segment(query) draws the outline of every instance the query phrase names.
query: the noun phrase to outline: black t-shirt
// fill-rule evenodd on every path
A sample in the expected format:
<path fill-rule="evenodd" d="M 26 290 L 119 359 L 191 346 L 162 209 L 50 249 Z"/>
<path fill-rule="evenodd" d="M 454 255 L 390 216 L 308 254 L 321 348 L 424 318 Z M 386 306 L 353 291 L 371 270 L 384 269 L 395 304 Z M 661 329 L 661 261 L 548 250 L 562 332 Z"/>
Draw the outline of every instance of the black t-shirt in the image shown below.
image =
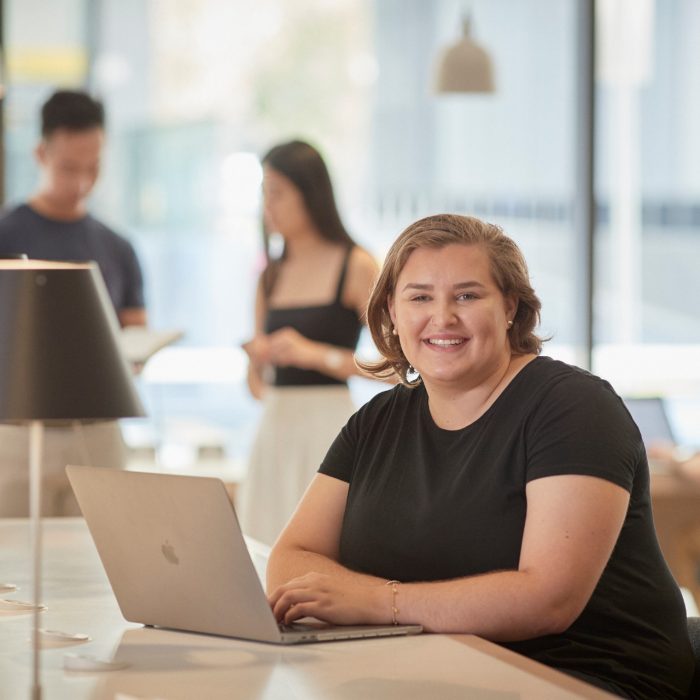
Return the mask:
<path fill-rule="evenodd" d="M 375 397 L 352 417 L 333 443 L 319 471 L 350 483 L 340 542 L 340 562 L 351 569 L 405 582 L 442 580 L 518 568 L 526 510 L 526 482 L 542 477 L 566 474 L 592 475 L 613 482 L 630 492 L 629 509 L 615 549 L 583 613 L 564 633 L 503 645 L 550 666 L 585 673 L 614 685 L 635 698 L 685 698 L 694 666 L 687 633 L 684 603 L 657 544 L 650 507 L 648 466 L 640 434 L 622 402 L 607 382 L 579 369 L 542 356 L 525 366 L 483 416 L 462 430 L 450 431 L 437 427 L 430 414 L 425 388 L 396 387 Z"/>
<path fill-rule="evenodd" d="M 136 255 L 131 243 L 88 214 L 77 221 L 59 221 L 45 217 L 24 203 L 0 217 L 0 255 L 24 253 L 31 258 L 58 261 L 84 262 L 95 261 L 98 265 L 116 312 L 128 308 L 144 308 L 144 300 L 142 272 Z"/>
<path fill-rule="evenodd" d="M 311 306 L 268 308 L 265 324 L 265 333 L 271 333 L 285 327 L 293 328 L 306 338 L 317 342 L 354 350 L 359 340 L 362 323 L 357 311 L 344 305 L 342 299 L 349 263 L 353 247 L 347 249 L 342 265 L 336 288 L 335 298 L 331 303 Z M 305 369 L 293 366 L 277 366 L 275 370 L 274 386 L 304 386 L 345 385 L 347 381 L 338 379 L 320 371 Z"/>

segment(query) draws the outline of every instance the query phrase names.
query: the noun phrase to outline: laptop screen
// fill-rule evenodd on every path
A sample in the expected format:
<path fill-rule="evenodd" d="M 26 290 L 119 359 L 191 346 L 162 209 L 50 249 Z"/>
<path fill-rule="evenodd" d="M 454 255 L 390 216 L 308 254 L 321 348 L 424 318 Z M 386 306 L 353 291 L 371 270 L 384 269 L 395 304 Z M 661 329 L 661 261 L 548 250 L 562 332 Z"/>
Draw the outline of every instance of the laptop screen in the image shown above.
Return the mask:
<path fill-rule="evenodd" d="M 666 412 L 663 400 L 659 397 L 650 397 L 648 398 L 627 398 L 623 400 L 639 429 L 644 443 L 647 448 L 653 444 L 662 442 L 675 444 L 676 440 Z"/>

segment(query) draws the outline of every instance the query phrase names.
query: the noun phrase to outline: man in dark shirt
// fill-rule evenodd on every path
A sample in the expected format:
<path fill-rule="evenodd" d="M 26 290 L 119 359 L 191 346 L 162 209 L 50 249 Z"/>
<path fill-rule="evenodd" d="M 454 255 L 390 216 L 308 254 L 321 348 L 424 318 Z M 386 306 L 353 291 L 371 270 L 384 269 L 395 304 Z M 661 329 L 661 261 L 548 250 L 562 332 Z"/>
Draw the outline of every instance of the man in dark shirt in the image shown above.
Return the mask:
<path fill-rule="evenodd" d="M 29 200 L 6 213 L 0 220 L 0 255 L 25 253 L 31 258 L 73 261 L 94 260 L 98 264 L 121 325 L 145 325 L 146 321 L 141 270 L 134 249 L 128 241 L 90 215 L 87 210 L 87 199 L 98 178 L 104 139 L 104 110 L 102 104 L 83 92 L 62 90 L 53 94 L 43 106 L 41 114 L 41 139 L 34 152 L 42 175 L 38 190 Z"/>
<path fill-rule="evenodd" d="M 146 325 L 142 274 L 135 252 L 130 243 L 93 217 L 87 212 L 87 200 L 98 178 L 104 139 L 104 110 L 102 104 L 83 92 L 62 90 L 53 94 L 43 106 L 41 114 L 41 139 L 34 152 L 42 174 L 39 187 L 27 202 L 16 207 L 0 218 L 0 257 L 27 254 L 30 258 L 66 261 L 95 261 L 99 267 L 121 326 Z M 42 509 L 43 515 L 73 515 L 79 513 L 64 471 L 67 463 L 119 468 L 125 466 L 126 456 L 120 429 L 116 420 L 90 423 L 46 424 L 44 443 Z M 28 509 L 28 482 L 26 470 L 28 443 L 27 429 L 21 426 L 0 425 L 0 516 L 25 516 Z"/>

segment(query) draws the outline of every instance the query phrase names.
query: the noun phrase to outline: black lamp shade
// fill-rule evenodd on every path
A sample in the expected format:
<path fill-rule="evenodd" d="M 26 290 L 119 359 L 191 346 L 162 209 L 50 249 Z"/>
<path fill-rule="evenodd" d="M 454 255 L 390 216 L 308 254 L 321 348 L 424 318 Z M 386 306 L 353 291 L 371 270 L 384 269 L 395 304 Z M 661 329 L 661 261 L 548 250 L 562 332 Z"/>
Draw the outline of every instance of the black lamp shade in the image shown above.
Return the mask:
<path fill-rule="evenodd" d="M 121 352 L 117 339 L 118 323 L 99 270 L 94 263 L 81 264 L 0 260 L 0 421 L 109 419 L 145 415 L 132 379 L 130 369 Z"/>

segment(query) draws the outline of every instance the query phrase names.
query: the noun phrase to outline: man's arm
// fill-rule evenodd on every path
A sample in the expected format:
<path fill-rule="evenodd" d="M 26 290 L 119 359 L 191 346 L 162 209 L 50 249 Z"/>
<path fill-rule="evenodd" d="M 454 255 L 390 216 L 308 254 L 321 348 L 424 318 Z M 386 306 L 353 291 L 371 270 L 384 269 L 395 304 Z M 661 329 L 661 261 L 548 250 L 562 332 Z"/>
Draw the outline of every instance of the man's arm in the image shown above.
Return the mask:
<path fill-rule="evenodd" d="M 132 308 L 124 308 L 118 311 L 117 314 L 120 325 L 123 328 L 129 326 L 147 326 L 147 313 L 145 308 L 140 308 L 134 307 Z"/>

